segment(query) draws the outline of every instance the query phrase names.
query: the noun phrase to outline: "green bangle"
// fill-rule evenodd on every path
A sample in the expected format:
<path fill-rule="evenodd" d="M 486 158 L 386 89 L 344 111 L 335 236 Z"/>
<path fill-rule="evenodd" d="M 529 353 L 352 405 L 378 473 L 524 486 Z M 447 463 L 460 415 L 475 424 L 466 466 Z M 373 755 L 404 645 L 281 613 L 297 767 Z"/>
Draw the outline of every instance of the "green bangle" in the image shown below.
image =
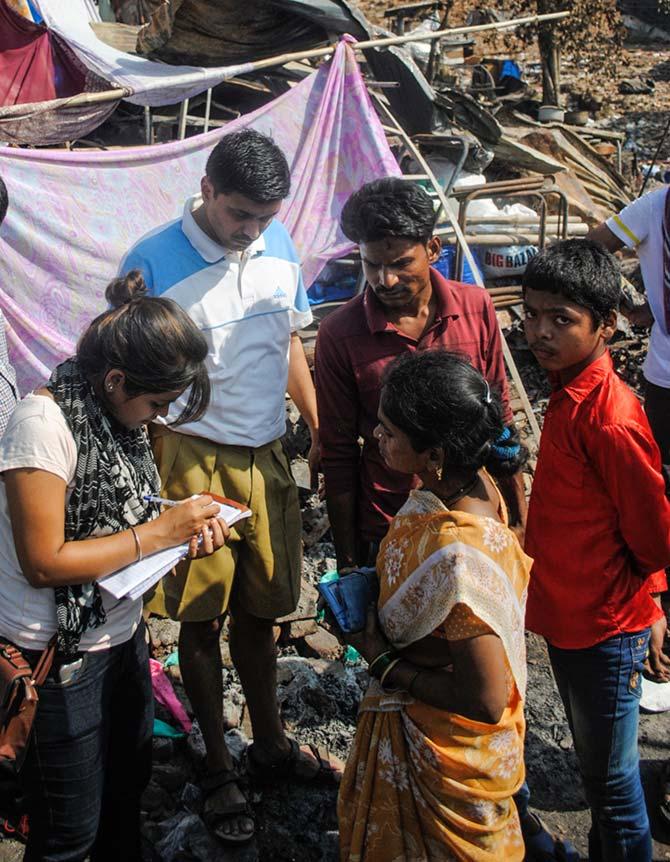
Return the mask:
<path fill-rule="evenodd" d="M 368 666 L 368 673 L 375 678 L 380 679 L 384 672 L 397 656 L 396 650 L 389 650 L 379 654 Z"/>

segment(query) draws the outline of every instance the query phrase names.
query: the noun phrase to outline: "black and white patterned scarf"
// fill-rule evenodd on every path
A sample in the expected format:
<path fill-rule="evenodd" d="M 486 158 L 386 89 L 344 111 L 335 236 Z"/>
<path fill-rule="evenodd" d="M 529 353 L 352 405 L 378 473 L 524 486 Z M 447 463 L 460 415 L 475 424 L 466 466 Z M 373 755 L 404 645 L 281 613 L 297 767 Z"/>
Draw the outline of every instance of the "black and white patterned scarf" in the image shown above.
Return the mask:
<path fill-rule="evenodd" d="M 145 501 L 143 496 L 160 492 L 160 481 L 145 429 L 126 429 L 117 423 L 105 412 L 75 358 L 70 358 L 55 368 L 47 386 L 64 415 L 76 443 L 77 459 L 74 487 L 66 508 L 65 527 L 65 540 L 70 541 L 112 534 L 153 519 L 158 513 L 158 507 Z M 69 656 L 76 652 L 83 632 L 104 624 L 106 617 L 98 585 L 94 583 L 56 588 L 58 651 Z"/>
<path fill-rule="evenodd" d="M 670 334 L 670 188 L 666 193 L 664 209 L 664 216 L 662 226 L 663 256 L 663 291 L 664 321 L 666 334 Z"/>

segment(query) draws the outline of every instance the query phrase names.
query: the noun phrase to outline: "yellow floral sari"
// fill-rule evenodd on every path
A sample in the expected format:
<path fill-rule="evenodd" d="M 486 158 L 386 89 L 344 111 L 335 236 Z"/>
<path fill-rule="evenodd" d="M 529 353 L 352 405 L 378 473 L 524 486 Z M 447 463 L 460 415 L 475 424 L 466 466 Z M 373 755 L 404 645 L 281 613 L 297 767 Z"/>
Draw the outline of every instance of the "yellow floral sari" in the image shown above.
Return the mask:
<path fill-rule="evenodd" d="M 514 534 L 499 521 L 447 509 L 434 494 L 414 490 L 394 521 L 376 559 L 380 579 L 379 622 L 391 644 L 402 649 L 430 634 L 456 640 L 492 631 L 501 638 L 508 664 L 508 704 L 497 725 L 479 722 L 417 702 L 406 692 L 385 693 L 373 679 L 361 705 L 357 730 L 340 789 L 338 805 L 342 862 L 522 862 L 524 847 L 513 798 L 524 779 L 523 746 L 524 734 L 523 699 L 526 681 L 524 622 L 526 593 L 531 560 L 523 553 Z"/>

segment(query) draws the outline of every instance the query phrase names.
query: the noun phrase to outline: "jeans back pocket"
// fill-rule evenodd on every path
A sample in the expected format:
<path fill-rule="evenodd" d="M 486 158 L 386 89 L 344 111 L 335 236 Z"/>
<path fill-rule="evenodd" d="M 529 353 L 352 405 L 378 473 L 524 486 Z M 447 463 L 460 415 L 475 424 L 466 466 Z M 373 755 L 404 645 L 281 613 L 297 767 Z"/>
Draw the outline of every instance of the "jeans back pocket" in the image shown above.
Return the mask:
<path fill-rule="evenodd" d="M 648 629 L 630 636 L 629 640 L 631 655 L 631 673 L 629 679 L 629 692 L 641 698 L 642 678 L 643 667 L 648 655 L 650 634 Z"/>

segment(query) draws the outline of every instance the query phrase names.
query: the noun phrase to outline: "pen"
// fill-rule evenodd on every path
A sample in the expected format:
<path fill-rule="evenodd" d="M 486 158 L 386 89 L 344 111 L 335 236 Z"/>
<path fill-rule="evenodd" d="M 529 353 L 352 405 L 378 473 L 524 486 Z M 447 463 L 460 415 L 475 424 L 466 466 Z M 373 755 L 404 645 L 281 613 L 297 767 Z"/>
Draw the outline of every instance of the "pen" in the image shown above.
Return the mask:
<path fill-rule="evenodd" d="M 156 503 L 164 506 L 171 507 L 175 506 L 180 505 L 180 501 L 175 501 L 164 498 L 154 495 L 146 495 L 142 498 L 147 502 Z"/>

